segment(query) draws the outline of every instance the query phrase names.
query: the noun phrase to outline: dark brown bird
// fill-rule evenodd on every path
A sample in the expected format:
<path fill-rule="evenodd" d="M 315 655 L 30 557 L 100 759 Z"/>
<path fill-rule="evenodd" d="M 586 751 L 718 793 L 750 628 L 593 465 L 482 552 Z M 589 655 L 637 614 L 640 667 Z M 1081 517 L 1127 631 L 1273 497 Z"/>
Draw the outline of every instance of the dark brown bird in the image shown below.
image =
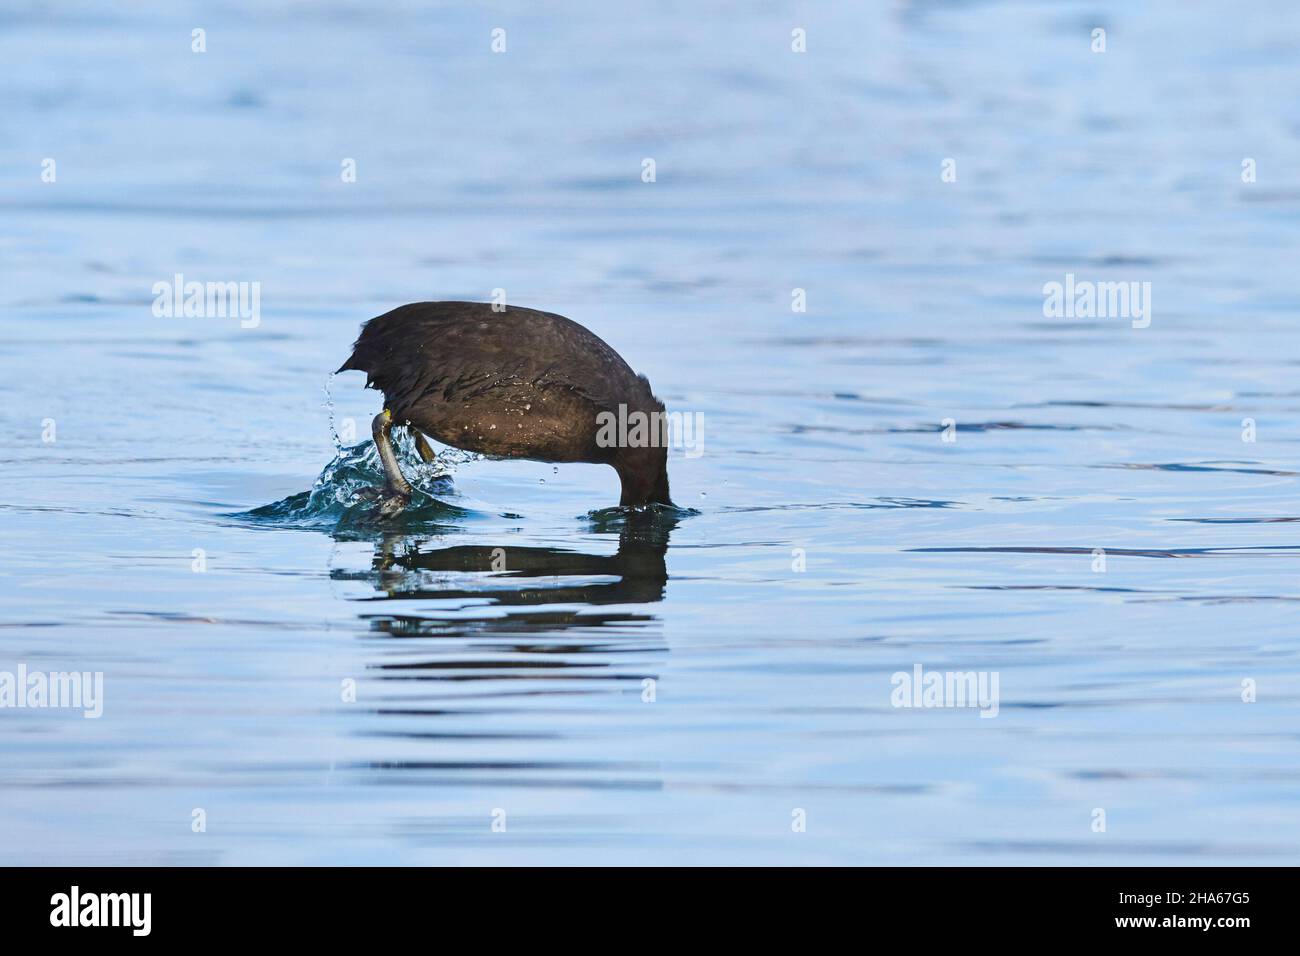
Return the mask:
<path fill-rule="evenodd" d="M 650 442 L 609 441 L 608 417 L 639 413 L 655 422 L 665 422 L 664 409 L 644 376 L 638 376 L 610 346 L 582 326 L 559 315 L 529 309 L 468 302 L 425 302 L 403 306 L 365 322 L 349 359 L 338 369 L 366 371 L 367 385 L 383 392 L 386 406 L 371 427 L 387 478 L 386 488 L 370 490 L 384 516 L 400 512 L 410 500 L 411 488 L 399 468 L 389 435 L 394 424 L 412 428 L 420 454 L 427 461 L 433 456 L 424 435 L 450 446 L 490 456 L 556 462 L 604 463 L 615 467 L 622 484 L 620 505 L 671 504 L 667 474 L 666 427 L 649 427 Z"/>

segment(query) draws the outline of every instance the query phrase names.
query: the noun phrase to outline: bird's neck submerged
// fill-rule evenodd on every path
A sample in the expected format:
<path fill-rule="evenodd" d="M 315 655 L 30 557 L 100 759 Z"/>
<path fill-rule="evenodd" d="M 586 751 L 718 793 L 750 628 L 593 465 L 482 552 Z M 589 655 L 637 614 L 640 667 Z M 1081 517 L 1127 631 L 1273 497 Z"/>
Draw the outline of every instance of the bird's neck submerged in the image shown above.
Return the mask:
<path fill-rule="evenodd" d="M 628 449 L 613 463 L 622 483 L 620 505 L 630 507 L 655 503 L 674 507 L 670 497 L 667 470 L 667 448 L 651 448 L 646 449 Z"/>

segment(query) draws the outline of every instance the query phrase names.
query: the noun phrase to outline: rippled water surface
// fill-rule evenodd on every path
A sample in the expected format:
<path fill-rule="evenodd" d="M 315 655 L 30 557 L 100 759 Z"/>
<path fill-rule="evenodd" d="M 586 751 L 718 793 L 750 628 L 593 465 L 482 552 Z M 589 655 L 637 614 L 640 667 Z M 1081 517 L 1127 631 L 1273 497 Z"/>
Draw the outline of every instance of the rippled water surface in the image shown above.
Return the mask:
<path fill-rule="evenodd" d="M 0 861 L 10 863 L 1288 863 L 1300 854 L 1300 560 L 1297 227 L 1300 207 L 1300 11 L 1279 3 L 882 3 L 835 11 L 820 4 L 449 6 L 421 3 L 24 4 L 0 12 L 0 671 L 103 671 L 105 713 L 0 708 Z M 670 408 L 704 415 L 704 454 L 670 461 L 678 515 L 620 515 L 612 469 L 445 457 L 420 473 L 417 506 L 401 520 L 377 525 L 351 494 L 378 477 L 367 427 L 380 402 L 354 372 L 332 378 L 363 320 L 409 300 L 490 298 L 494 291 L 587 324 L 647 375 Z M 179 273 L 198 281 L 260 282 L 260 322 L 154 316 L 152 286 Z M 1151 282 L 1151 320 L 1044 317 L 1042 287 L 1070 273 L 1082 280 Z M 1000 709 L 892 707 L 891 676 L 915 668 L 997 674 Z M 793 28 L 807 29 L 807 53 L 790 51 Z"/>

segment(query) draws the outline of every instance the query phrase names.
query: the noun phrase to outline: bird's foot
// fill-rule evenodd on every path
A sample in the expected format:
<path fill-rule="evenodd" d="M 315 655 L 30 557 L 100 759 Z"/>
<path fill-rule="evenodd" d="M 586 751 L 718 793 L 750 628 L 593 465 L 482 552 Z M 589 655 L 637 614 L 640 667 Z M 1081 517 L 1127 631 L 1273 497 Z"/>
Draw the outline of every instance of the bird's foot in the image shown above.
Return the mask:
<path fill-rule="evenodd" d="M 385 518 L 391 517 L 401 513 L 409 504 L 411 496 L 409 492 L 399 492 L 387 487 L 366 487 L 357 492 L 357 496 L 363 500 L 379 502 L 376 512 L 378 517 Z"/>

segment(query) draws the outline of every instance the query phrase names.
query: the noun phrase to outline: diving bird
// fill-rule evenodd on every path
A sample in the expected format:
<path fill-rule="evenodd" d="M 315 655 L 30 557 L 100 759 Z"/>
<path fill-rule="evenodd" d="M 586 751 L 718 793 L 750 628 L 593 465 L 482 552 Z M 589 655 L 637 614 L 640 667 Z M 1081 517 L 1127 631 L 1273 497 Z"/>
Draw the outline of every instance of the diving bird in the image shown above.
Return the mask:
<path fill-rule="evenodd" d="M 635 373 L 614 349 L 584 327 L 560 315 L 524 308 L 448 300 L 405 305 L 365 322 L 350 357 L 337 371 L 358 370 L 367 373 L 367 385 L 384 393 L 384 409 L 372 422 L 372 433 L 387 478 L 384 489 L 367 489 L 367 496 L 378 500 L 380 516 L 399 514 L 410 501 L 411 487 L 400 471 L 390 436 L 393 426 L 411 428 L 420 456 L 427 461 L 434 457 L 425 436 L 447 445 L 488 456 L 555 462 L 603 463 L 613 466 L 621 481 L 620 506 L 671 505 L 667 472 L 667 442 L 654 439 L 663 433 L 656 427 L 611 441 L 610 419 L 664 421 L 664 404 L 655 397 L 646 378 Z"/>

